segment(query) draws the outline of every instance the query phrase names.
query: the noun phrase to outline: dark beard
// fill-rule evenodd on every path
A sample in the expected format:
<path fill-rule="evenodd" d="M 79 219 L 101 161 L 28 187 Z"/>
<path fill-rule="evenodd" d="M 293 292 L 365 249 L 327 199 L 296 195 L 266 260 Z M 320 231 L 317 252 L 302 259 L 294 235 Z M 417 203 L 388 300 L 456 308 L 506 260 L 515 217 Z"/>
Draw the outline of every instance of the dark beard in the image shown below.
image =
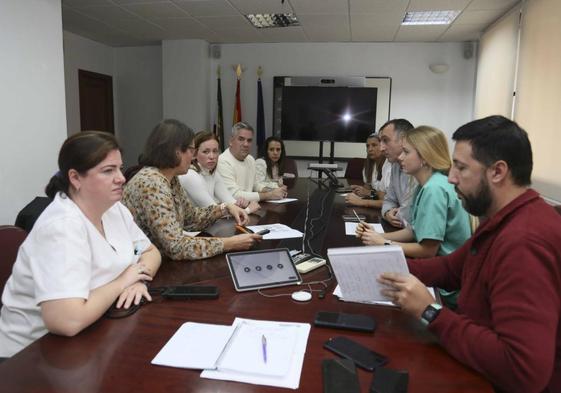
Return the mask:
<path fill-rule="evenodd" d="M 484 216 L 488 211 L 490 207 L 492 202 L 492 198 L 490 189 L 488 183 L 482 178 L 478 190 L 474 194 L 469 196 L 462 193 L 459 195 L 462 195 L 462 203 L 466 211 L 470 214 L 477 217 Z"/>

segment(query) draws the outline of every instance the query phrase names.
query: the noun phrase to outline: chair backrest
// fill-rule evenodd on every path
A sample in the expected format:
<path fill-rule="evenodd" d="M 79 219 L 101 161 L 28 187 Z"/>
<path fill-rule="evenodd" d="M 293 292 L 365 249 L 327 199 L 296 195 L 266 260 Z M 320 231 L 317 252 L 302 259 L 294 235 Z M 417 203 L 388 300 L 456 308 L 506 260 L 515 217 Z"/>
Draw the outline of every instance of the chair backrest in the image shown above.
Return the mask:
<path fill-rule="evenodd" d="M 9 225 L 0 225 L 0 290 L 2 294 L 7 280 L 11 274 L 13 265 L 16 259 L 19 248 L 27 236 L 27 232 L 18 227 Z M 0 300 L 0 306 L 1 304 L 1 298 Z"/>
<path fill-rule="evenodd" d="M 365 162 L 365 158 L 352 158 L 348 161 L 344 177 L 348 179 L 363 180 L 363 170 Z"/>
<path fill-rule="evenodd" d="M 298 172 L 297 165 L 295 160 L 290 158 L 285 158 L 284 165 L 284 172 L 294 174 L 295 178 L 299 177 L 298 176 Z"/>
<path fill-rule="evenodd" d="M 39 197 L 39 196 L 35 198 L 21 210 L 18 214 L 16 218 L 15 225 L 23 229 L 28 233 L 30 232 L 38 218 L 46 208 L 52 201 L 52 199 L 45 197 Z"/>

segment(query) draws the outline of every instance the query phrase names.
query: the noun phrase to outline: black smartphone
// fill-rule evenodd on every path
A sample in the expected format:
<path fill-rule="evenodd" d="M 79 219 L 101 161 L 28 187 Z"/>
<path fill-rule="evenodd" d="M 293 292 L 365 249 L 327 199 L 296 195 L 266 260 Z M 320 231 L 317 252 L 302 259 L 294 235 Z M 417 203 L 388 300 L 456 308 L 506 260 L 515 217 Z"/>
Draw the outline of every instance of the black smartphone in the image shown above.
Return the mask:
<path fill-rule="evenodd" d="M 262 236 L 267 234 L 271 232 L 270 231 L 269 229 L 263 229 L 263 230 L 256 232 L 256 234 L 261 235 L 262 235 Z"/>
<path fill-rule="evenodd" d="M 357 220 L 357 216 L 344 214 L 342 217 L 344 221 L 353 222 L 360 222 Z M 366 220 L 366 216 L 362 214 L 358 214 L 358 218 L 360 221 L 364 221 Z"/>
<path fill-rule="evenodd" d="M 372 371 L 378 367 L 385 365 L 388 361 L 388 358 L 367 348 L 362 345 L 351 340 L 345 337 L 340 336 L 328 340 L 324 345 L 325 348 L 345 358 L 352 360 L 357 366 L 367 370 Z"/>
<path fill-rule="evenodd" d="M 219 288 L 215 286 L 199 286 L 193 285 L 191 286 L 172 286 L 167 288 L 162 294 L 164 298 L 181 300 L 198 299 L 214 299 L 218 298 L 219 294 Z"/>
<path fill-rule="evenodd" d="M 318 312 L 315 317 L 314 326 L 345 329 L 358 331 L 371 332 L 375 331 L 376 324 L 373 318 L 365 315 L 328 312 Z"/>

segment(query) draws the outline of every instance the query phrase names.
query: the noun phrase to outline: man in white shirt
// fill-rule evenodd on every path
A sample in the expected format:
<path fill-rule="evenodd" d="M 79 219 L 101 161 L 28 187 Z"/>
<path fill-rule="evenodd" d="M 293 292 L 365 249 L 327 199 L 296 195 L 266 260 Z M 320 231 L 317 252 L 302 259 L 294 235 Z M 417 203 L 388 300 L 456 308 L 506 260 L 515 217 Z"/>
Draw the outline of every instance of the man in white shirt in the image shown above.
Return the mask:
<path fill-rule="evenodd" d="M 234 198 L 243 198 L 250 201 L 259 201 L 275 199 L 281 199 L 287 196 L 287 191 L 285 186 L 264 190 L 260 192 L 254 191 L 255 175 L 255 159 L 249 154 L 253 140 L 254 130 L 249 124 L 242 122 L 237 122 L 232 128 L 232 135 L 230 139 L 229 146 L 219 157 L 217 167 L 217 171 L 224 181 L 224 183 Z"/>

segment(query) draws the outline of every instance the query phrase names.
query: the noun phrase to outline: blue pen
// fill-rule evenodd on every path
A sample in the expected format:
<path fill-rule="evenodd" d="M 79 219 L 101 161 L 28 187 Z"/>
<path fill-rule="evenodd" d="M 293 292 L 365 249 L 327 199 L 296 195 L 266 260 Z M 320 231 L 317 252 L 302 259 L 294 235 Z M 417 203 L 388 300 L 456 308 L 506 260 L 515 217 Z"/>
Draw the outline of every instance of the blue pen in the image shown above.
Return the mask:
<path fill-rule="evenodd" d="M 264 363 L 267 363 L 267 341 L 265 336 L 263 334 L 262 336 L 262 351 L 263 359 Z"/>

